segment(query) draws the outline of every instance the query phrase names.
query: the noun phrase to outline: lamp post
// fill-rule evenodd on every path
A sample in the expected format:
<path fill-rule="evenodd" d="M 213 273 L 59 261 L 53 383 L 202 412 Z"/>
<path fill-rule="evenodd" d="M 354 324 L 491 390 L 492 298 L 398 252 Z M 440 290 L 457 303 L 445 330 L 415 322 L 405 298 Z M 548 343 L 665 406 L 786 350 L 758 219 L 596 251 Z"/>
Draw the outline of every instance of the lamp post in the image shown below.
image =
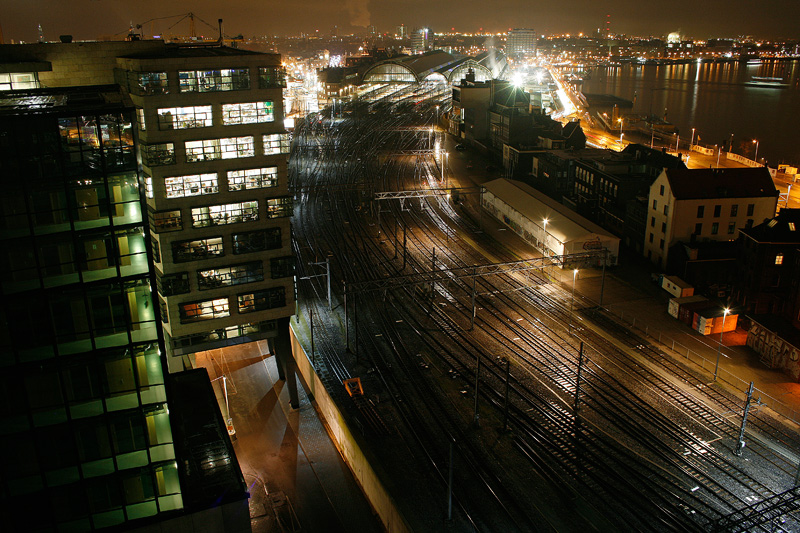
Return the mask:
<path fill-rule="evenodd" d="M 547 248 L 547 244 L 546 240 L 547 234 L 547 225 L 549 221 L 546 217 L 543 221 L 544 236 L 543 237 L 543 247 L 546 252 Z"/>
<path fill-rule="evenodd" d="M 722 338 L 724 333 L 725 321 L 727 315 L 730 311 L 730 309 L 725 307 L 723 317 L 722 330 L 720 336 L 718 347 L 716 362 L 714 374 L 714 381 L 718 380 L 717 379 L 720 359 L 721 354 Z"/>
<path fill-rule="evenodd" d="M 757 164 L 758 161 L 757 155 L 759 146 L 759 141 L 754 139 L 753 142 L 756 145 L 754 159 Z"/>
<path fill-rule="evenodd" d="M 691 151 L 693 143 L 693 141 L 695 133 L 695 128 L 692 128 L 692 134 L 690 142 L 689 149 Z"/>
<path fill-rule="evenodd" d="M 578 269 L 574 269 L 573 274 L 573 281 L 571 301 L 570 307 L 569 324 L 570 333 L 571 332 L 572 324 L 572 319 L 574 304 L 575 285 L 578 272 Z"/>
<path fill-rule="evenodd" d="M 619 117 L 618 121 L 620 128 L 620 142 L 622 141 L 623 131 L 623 119 Z"/>
<path fill-rule="evenodd" d="M 719 162 L 721 151 L 721 146 L 719 146 L 715 145 L 715 148 L 717 148 L 718 153 L 716 167 L 719 168 Z"/>
<path fill-rule="evenodd" d="M 437 105 L 435 106 L 436 110 L 436 127 L 438 127 L 439 117 L 439 105 Z"/>
<path fill-rule="evenodd" d="M 676 134 L 676 153 L 679 152 L 679 136 L 680 135 Z"/>
<path fill-rule="evenodd" d="M 443 185 L 444 185 L 445 177 L 445 167 L 447 159 L 448 153 L 446 152 L 442 152 L 442 176 L 441 180 Z"/>

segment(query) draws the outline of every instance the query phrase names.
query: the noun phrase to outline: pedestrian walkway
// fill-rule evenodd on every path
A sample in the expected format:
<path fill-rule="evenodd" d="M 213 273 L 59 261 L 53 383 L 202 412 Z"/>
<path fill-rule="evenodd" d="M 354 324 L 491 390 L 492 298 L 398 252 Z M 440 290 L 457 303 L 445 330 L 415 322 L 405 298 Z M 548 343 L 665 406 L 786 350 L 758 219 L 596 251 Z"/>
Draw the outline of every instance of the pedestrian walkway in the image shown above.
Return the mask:
<path fill-rule="evenodd" d="M 232 419 L 235 435 L 233 439 L 235 450 L 250 493 L 251 524 L 254 533 L 307 532 L 382 531 L 382 527 L 327 432 L 303 387 L 299 387 L 300 405 L 298 409 L 290 408 L 288 391 L 279 379 L 274 357 L 270 356 L 266 341 L 251 343 L 197 353 L 196 365 L 207 369 L 216 391 L 223 417 Z"/>

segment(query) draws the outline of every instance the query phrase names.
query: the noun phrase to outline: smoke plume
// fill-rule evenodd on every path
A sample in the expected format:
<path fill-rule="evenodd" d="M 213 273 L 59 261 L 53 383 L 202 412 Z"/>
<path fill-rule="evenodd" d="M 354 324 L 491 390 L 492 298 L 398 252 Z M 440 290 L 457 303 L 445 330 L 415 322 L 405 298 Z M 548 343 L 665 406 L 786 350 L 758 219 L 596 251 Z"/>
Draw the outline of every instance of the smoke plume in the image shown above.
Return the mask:
<path fill-rule="evenodd" d="M 370 15 L 367 4 L 369 0 L 347 0 L 347 6 L 350 17 L 350 23 L 354 26 L 366 27 L 370 25 Z"/>

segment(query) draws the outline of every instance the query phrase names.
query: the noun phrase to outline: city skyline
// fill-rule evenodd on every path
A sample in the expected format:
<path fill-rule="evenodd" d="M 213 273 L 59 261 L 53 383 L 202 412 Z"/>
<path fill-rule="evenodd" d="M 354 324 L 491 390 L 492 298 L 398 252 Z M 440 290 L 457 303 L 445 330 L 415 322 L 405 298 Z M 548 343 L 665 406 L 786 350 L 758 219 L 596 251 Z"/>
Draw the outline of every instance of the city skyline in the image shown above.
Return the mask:
<path fill-rule="evenodd" d="M 189 22 L 179 19 L 191 9 L 195 15 L 197 35 L 217 37 L 216 20 L 222 17 L 226 35 L 260 36 L 265 35 L 287 36 L 308 33 L 330 34 L 335 25 L 341 33 L 360 32 L 373 25 L 381 33 L 392 33 L 401 23 L 410 29 L 429 25 L 435 32 L 454 31 L 469 33 L 478 31 L 503 32 L 513 28 L 534 28 L 539 34 L 578 33 L 591 34 L 605 26 L 606 16 L 610 15 L 610 30 L 617 34 L 664 36 L 675 31 L 696 39 L 733 37 L 747 35 L 761 38 L 788 39 L 798 38 L 798 30 L 793 22 L 800 14 L 800 3 L 785 1 L 762 4 L 756 12 L 743 0 L 713 0 L 704 4 L 704 13 L 715 13 L 701 18 L 691 11 L 695 4 L 686 0 L 672 1 L 667 9 L 653 0 L 621 0 L 602 6 L 588 0 L 568 0 L 556 11 L 521 0 L 509 0 L 488 10 L 483 2 L 472 0 L 434 5 L 418 0 L 387 4 L 366 0 L 347 0 L 336 2 L 305 0 L 301 3 L 278 0 L 268 4 L 251 0 L 241 0 L 234 5 L 223 6 L 210 0 L 176 0 L 167 5 L 153 0 L 142 0 L 134 4 L 104 0 L 80 0 L 68 3 L 52 0 L 25 2 L 2 0 L 0 4 L 0 24 L 5 42 L 17 41 L 36 42 L 41 23 L 45 41 L 56 41 L 60 35 L 69 34 L 80 40 L 89 40 L 104 36 L 124 36 L 132 25 L 140 24 L 145 35 L 167 32 L 189 35 Z"/>

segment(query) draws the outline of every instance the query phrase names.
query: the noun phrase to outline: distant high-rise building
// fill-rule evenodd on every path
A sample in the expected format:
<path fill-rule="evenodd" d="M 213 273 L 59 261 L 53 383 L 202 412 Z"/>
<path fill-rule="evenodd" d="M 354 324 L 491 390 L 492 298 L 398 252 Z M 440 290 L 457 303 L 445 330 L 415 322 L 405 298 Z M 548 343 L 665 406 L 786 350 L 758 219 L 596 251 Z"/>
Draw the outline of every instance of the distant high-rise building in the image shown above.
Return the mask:
<path fill-rule="evenodd" d="M 430 49 L 433 45 L 432 38 L 432 33 L 429 28 L 422 28 L 415 31 L 412 36 L 412 50 L 415 52 L 424 52 Z"/>
<path fill-rule="evenodd" d="M 396 33 L 397 37 L 401 39 L 405 39 L 407 36 L 407 32 L 406 27 L 402 24 L 396 28 Z"/>
<path fill-rule="evenodd" d="M 536 35 L 533 29 L 513 29 L 508 32 L 507 37 L 506 52 L 509 57 L 518 58 L 535 55 L 536 51 Z"/>

